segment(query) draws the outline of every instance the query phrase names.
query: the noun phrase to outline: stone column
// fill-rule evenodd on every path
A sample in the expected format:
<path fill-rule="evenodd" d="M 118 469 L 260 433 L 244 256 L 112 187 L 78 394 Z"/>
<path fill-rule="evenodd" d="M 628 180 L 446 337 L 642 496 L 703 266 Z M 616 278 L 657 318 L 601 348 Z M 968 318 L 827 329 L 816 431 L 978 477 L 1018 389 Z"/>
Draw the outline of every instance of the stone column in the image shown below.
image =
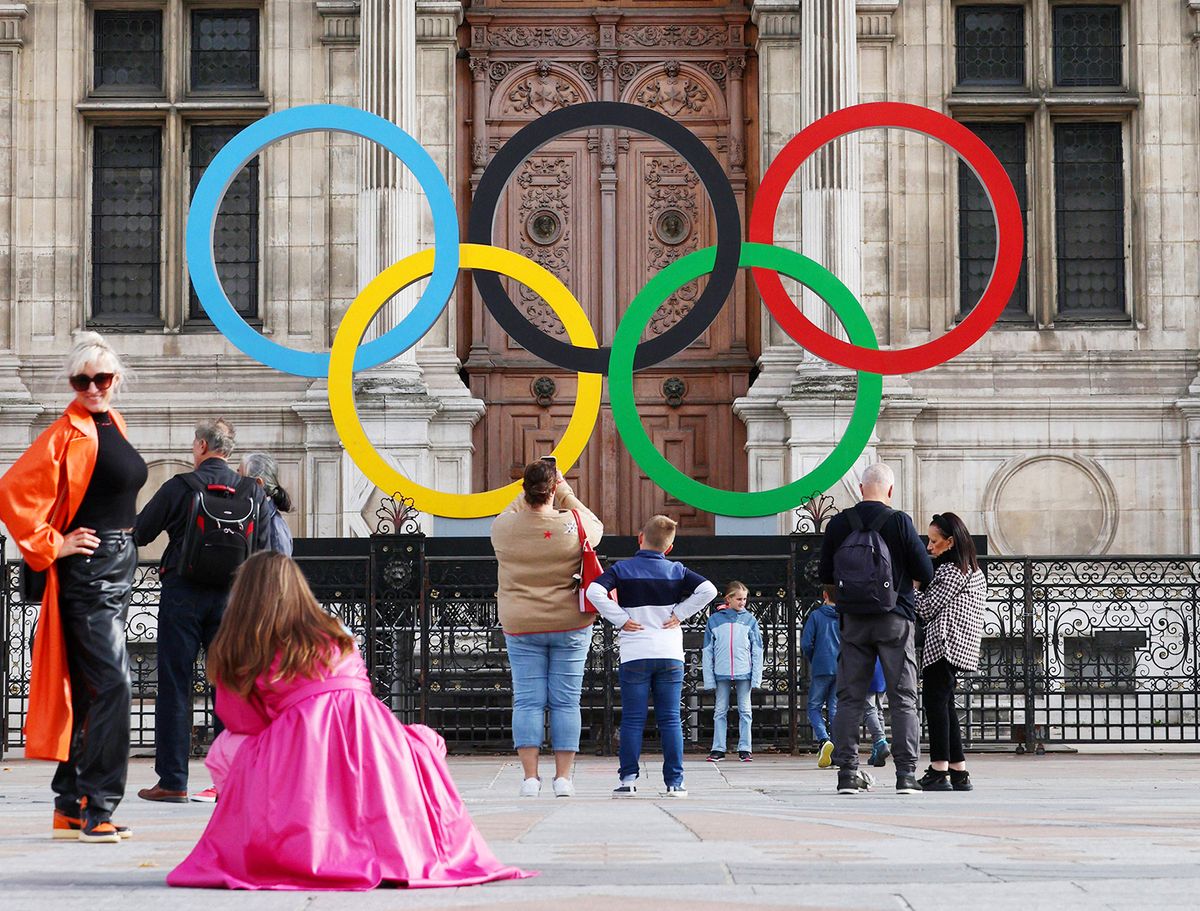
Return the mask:
<path fill-rule="evenodd" d="M 16 146 L 19 68 L 28 8 L 25 3 L 0 3 L 0 400 L 6 403 L 30 402 L 30 393 L 18 376 L 18 359 L 15 352 L 18 336 L 17 292 L 15 251 Z M 16 433 L 20 434 L 38 408 L 28 414 L 13 415 L 17 422 Z"/>

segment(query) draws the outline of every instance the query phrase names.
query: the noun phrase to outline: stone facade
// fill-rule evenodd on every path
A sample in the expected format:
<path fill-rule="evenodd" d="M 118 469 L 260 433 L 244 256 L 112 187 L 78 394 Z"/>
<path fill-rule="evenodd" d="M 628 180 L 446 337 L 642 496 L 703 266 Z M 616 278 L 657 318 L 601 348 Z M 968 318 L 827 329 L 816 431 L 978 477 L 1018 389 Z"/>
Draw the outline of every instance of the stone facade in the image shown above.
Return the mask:
<path fill-rule="evenodd" d="M 1001 553 L 1195 552 L 1200 546 L 1200 374 L 1200 205 L 1199 4 L 1194 0 L 1151 0 L 1121 4 L 1125 73 L 1119 91 L 1063 94 L 1047 83 L 1048 49 L 1031 37 L 1029 87 L 1002 95 L 955 90 L 955 5 L 923 0 L 754 0 L 745 4 L 757 29 L 757 153 L 745 156 L 761 168 L 808 121 L 856 101 L 907 101 L 967 119 L 1024 117 L 1030 134 L 1029 316 L 997 326 L 969 351 L 942 367 L 888 379 L 875 441 L 861 462 L 878 456 L 896 467 L 898 505 L 921 517 L 952 508 Z M 182 239 L 188 187 L 183 135 L 195 121 L 247 122 L 282 107 L 334 101 L 373 109 L 408 128 L 431 150 L 453 188 L 463 187 L 460 129 L 472 76 L 460 52 L 463 4 L 449 0 L 266 0 L 262 5 L 262 92 L 231 100 L 196 98 L 182 90 L 184 3 L 163 0 L 165 68 L 163 97 L 138 104 L 90 93 L 91 5 L 56 0 L 0 3 L 0 464 L 10 463 L 67 401 L 58 365 L 89 313 L 91 128 L 97 124 L 156 123 L 164 128 L 161 326 L 137 331 L 106 330 L 137 373 L 120 403 L 152 472 L 144 496 L 185 464 L 193 422 L 218 410 L 238 424 L 240 448 L 273 451 L 299 506 L 290 518 L 298 535 L 364 534 L 380 494 L 347 459 L 333 430 L 323 382 L 285 376 L 251 361 L 189 316 Z M 860 295 L 884 346 L 919 345 L 952 329 L 958 314 L 957 168 L 952 154 L 916 134 L 870 131 L 823 154 L 822 173 L 801 172 L 781 205 L 776 237 L 826 264 Z M 328 349 L 340 317 L 365 280 L 400 251 L 431 242 L 428 215 L 401 168 L 374 168 L 353 137 L 315 132 L 277 143 L 263 155 L 260 303 L 262 330 L 280 344 Z M 1055 317 L 1052 129 L 1056 123 L 1098 118 L 1121 124 L 1125 172 L 1126 318 L 1096 324 Z M 452 306 L 412 357 L 357 378 L 359 413 L 390 462 L 423 483 L 464 491 L 471 481 L 471 430 L 485 409 L 459 378 L 468 342 Z M 757 381 L 733 407 L 746 426 L 749 485 L 760 489 L 785 483 L 820 462 L 849 418 L 854 374 L 807 356 L 763 314 Z M 1049 0 L 1026 0 L 1029 34 L 1048 34 Z M 838 332 L 820 303 L 805 293 L 800 305 L 819 326 Z M 857 487 L 851 475 L 832 494 L 841 507 L 853 501 Z M 385 312 L 394 321 L 409 305 L 402 294 Z"/>

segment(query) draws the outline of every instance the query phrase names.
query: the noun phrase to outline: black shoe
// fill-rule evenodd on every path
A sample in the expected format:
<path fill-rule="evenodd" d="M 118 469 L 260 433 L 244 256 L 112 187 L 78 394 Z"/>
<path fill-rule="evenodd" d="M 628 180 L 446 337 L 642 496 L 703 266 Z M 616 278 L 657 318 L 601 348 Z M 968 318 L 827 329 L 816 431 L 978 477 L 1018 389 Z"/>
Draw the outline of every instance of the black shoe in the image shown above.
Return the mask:
<path fill-rule="evenodd" d="M 896 780 L 896 790 L 898 794 L 912 794 L 921 793 L 923 789 L 922 784 L 916 780 L 915 776 L 911 774 L 898 774 Z"/>
<path fill-rule="evenodd" d="M 707 758 L 707 761 L 716 763 L 722 761 L 725 757 L 725 751 L 712 750 Z"/>
<path fill-rule="evenodd" d="M 936 771 L 931 767 L 929 767 L 918 783 L 923 791 L 945 792 L 953 790 L 948 771 Z"/>
<path fill-rule="evenodd" d="M 741 762 L 753 762 L 753 757 L 750 751 L 738 751 L 738 757 Z"/>
<path fill-rule="evenodd" d="M 874 777 L 866 772 L 855 769 L 839 769 L 837 793 L 851 795 L 871 790 L 874 783 Z"/>
<path fill-rule="evenodd" d="M 973 787 L 967 770 L 956 770 L 950 769 L 949 774 L 950 781 L 954 791 L 972 791 Z"/>

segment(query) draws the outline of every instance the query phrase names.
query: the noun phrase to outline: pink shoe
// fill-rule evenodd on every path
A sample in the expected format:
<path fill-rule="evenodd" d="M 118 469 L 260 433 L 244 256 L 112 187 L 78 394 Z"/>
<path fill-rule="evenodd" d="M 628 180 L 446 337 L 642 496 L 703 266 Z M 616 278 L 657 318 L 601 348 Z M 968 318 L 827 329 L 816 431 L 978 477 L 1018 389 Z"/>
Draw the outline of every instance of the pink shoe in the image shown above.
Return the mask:
<path fill-rule="evenodd" d="M 218 794 L 214 787 L 210 787 L 191 795 L 190 800 L 194 802 L 211 803 L 217 802 Z"/>

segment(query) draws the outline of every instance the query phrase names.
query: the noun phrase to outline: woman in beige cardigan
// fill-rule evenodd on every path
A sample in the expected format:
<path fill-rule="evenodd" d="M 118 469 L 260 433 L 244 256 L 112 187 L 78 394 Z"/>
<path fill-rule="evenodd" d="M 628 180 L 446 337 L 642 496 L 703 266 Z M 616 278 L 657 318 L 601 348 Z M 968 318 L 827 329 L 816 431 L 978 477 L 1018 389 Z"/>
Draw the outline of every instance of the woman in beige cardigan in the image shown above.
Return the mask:
<path fill-rule="evenodd" d="M 574 796 L 571 769 L 579 746 L 581 726 L 580 697 L 594 614 L 580 612 L 577 585 L 581 559 L 581 547 L 577 518 L 593 547 L 603 536 L 603 524 L 578 500 L 552 461 L 544 460 L 529 464 L 524 471 L 522 496 L 494 521 L 490 538 L 498 561 L 498 613 L 505 635 L 513 684 L 513 738 L 523 769 L 522 797 L 537 797 L 541 790 L 537 761 L 548 709 L 550 722 L 550 744 L 555 753 L 554 794 L 558 797 Z"/>

